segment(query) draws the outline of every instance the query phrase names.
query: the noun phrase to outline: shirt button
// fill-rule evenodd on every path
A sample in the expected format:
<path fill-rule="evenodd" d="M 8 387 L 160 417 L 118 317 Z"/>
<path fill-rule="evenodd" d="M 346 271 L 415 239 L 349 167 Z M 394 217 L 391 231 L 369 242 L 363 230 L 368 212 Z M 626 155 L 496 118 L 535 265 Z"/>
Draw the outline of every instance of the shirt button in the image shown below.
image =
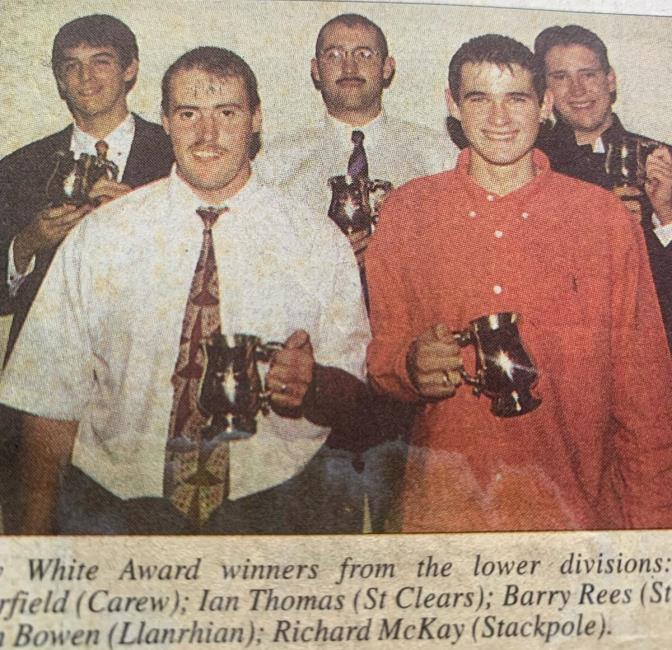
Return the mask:
<path fill-rule="evenodd" d="M 504 234 L 501 230 L 496 230 L 494 234 L 496 238 L 502 238 Z"/>
<path fill-rule="evenodd" d="M 527 219 L 529 216 L 530 215 L 526 212 L 523 212 L 521 215 L 521 216 L 523 219 Z"/>
<path fill-rule="evenodd" d="M 476 217 L 477 215 L 477 213 L 476 212 L 472 210 L 473 211 L 469 211 L 468 216 L 472 218 Z"/>
<path fill-rule="evenodd" d="M 491 202 L 495 200 L 495 196 L 491 194 L 488 194 L 486 198 L 487 198 L 487 200 Z"/>
<path fill-rule="evenodd" d="M 500 285 L 494 285 L 493 287 L 493 291 L 496 295 L 500 295 L 502 293 L 503 289 Z"/>

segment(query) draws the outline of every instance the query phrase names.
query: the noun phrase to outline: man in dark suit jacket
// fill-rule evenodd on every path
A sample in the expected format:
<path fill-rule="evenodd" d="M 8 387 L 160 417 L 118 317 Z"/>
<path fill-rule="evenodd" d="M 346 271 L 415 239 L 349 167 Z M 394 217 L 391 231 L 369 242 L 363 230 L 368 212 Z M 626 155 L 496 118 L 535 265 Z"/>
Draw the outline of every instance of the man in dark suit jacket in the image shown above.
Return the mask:
<path fill-rule="evenodd" d="M 625 135 L 644 141 L 650 140 L 625 129 L 612 107 L 616 97 L 616 74 L 609 62 L 606 45 L 594 32 L 577 25 L 550 27 L 542 31 L 535 40 L 535 53 L 544 67 L 547 85 L 553 96 L 556 122 L 552 129 L 545 131 L 536 144 L 548 155 L 554 170 L 615 191 L 623 199 L 637 195 L 637 200 L 626 200 L 627 207 L 640 218 L 649 255 L 650 264 L 666 329 L 669 347 L 672 351 L 672 156 L 668 147 L 660 147 L 648 156 L 647 163 L 645 193 L 635 187 L 613 188 L 614 182 L 607 172 L 605 162 L 610 147 L 618 146 Z"/>
<path fill-rule="evenodd" d="M 62 131 L 25 146 L 0 161 L 0 308 L 4 314 L 14 314 L 8 345 L 9 354 L 57 247 L 68 232 L 91 209 L 91 205 L 50 207 L 46 191 L 47 182 L 55 167 L 58 152 L 95 153 L 95 142 L 105 141 L 109 147 L 108 158 L 122 170 L 120 182 L 104 179 L 98 182 L 90 194 L 93 200 L 109 200 L 169 173 L 173 158 L 169 140 L 160 125 L 149 123 L 128 111 L 126 95 L 135 83 L 138 67 L 138 50 L 135 37 L 127 26 L 111 16 L 93 15 L 74 20 L 61 28 L 53 43 L 52 64 L 60 95 L 66 102 L 75 122 Z"/>
<path fill-rule="evenodd" d="M 52 51 L 52 67 L 60 95 L 65 101 L 75 122 L 63 130 L 23 147 L 0 161 L 0 314 L 13 316 L 7 350 L 8 357 L 58 246 L 70 230 L 98 203 L 114 199 L 139 186 L 168 175 L 173 161 L 172 147 L 161 126 L 146 121 L 127 110 L 127 95 L 135 83 L 138 70 L 138 46 L 134 35 L 124 23 L 109 15 L 92 15 L 73 20 L 62 27 L 55 38 Z M 90 203 L 78 207 L 70 204 L 54 206 L 49 203 L 46 187 L 59 155 L 71 151 L 76 159 L 82 154 L 97 154 L 102 142 L 106 158 L 118 168 L 118 180 L 105 177 L 99 180 L 89 193 Z M 0 499 L 7 510 L 7 498 L 16 488 L 14 455 L 16 443 L 14 415 L 4 410 L 0 412 L 0 464 L 3 477 L 0 481 Z M 13 529 L 5 511 L 5 528 Z"/>

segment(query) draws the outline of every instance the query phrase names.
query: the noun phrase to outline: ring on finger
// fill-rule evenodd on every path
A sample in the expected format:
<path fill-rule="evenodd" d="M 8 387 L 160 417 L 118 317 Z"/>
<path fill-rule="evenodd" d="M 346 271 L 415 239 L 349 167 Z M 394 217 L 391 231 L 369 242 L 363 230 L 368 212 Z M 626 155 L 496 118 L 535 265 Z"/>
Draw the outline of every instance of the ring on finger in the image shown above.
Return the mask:
<path fill-rule="evenodd" d="M 282 383 L 279 389 L 280 392 L 284 394 L 287 393 L 288 389 L 288 385 L 286 383 Z"/>
<path fill-rule="evenodd" d="M 453 384 L 449 376 L 449 375 L 448 371 L 444 370 L 442 372 L 442 383 L 444 387 L 449 387 L 453 385 Z"/>

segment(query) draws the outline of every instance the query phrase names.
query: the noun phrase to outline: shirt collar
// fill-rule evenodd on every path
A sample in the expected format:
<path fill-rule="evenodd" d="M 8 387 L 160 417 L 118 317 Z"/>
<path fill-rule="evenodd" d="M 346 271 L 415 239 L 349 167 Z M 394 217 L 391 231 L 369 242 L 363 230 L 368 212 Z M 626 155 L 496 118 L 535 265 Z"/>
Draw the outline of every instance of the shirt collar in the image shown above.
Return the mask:
<path fill-rule="evenodd" d="M 196 214 L 196 210 L 202 207 L 209 207 L 208 203 L 196 195 L 189 185 L 177 174 L 176 164 L 174 162 L 171 172 L 169 189 L 171 212 L 183 219 L 185 214 Z M 236 194 L 225 201 L 222 205 L 213 207 L 226 207 L 232 210 L 244 209 L 252 204 L 254 197 L 258 195 L 259 183 L 253 173 L 243 187 Z"/>
<path fill-rule="evenodd" d="M 622 136 L 626 132 L 620 120 L 616 114 L 612 112 L 612 123 L 597 139 L 592 146 L 593 153 L 597 153 L 602 154 L 606 153 L 608 145 L 614 140 Z"/>
<path fill-rule="evenodd" d="M 594 153 L 606 153 L 608 144 L 625 133 L 625 129 L 616 113 L 612 113 L 612 123 L 598 138 L 593 145 L 578 145 L 574 131 L 567 123 L 560 119 L 556 123 L 551 132 L 557 142 L 562 144 L 564 150 L 571 154 L 582 151 L 581 146 L 590 147 Z"/>
<path fill-rule="evenodd" d="M 597 153 L 602 154 L 606 153 L 606 150 L 604 142 L 602 136 L 599 136 L 595 142 L 594 142 L 592 147 L 593 151 L 593 153 Z"/>
<path fill-rule="evenodd" d="M 133 114 L 129 113 L 127 115 L 117 127 L 104 138 L 110 150 L 115 151 L 120 150 L 129 153 L 135 133 L 135 120 Z M 95 154 L 95 145 L 100 139 L 93 136 L 85 132 L 75 123 L 73 127 L 71 142 L 71 149 L 77 157 L 82 153 Z"/>
<path fill-rule="evenodd" d="M 334 117 L 327 112 L 325 115 L 325 123 L 327 128 L 332 134 L 337 143 L 345 149 L 351 149 L 353 145 L 351 137 L 353 130 L 360 130 L 364 135 L 364 148 L 371 147 L 375 147 L 377 143 L 380 139 L 385 125 L 387 121 L 387 117 L 383 109 L 378 116 L 365 125 L 355 127 Z"/>
<path fill-rule="evenodd" d="M 612 112 L 612 124 L 601 134 L 600 139 L 606 152 L 606 146 L 626 133 L 626 132 L 620 120 L 616 114 Z"/>
<path fill-rule="evenodd" d="M 456 169 L 457 173 L 468 192 L 474 198 L 480 201 L 492 201 L 487 198 L 495 196 L 496 200 L 514 200 L 518 201 L 526 198 L 537 192 L 541 185 L 545 183 L 551 171 L 550 163 L 548 157 L 539 149 L 533 149 L 533 162 L 536 172 L 535 177 L 519 188 L 502 197 L 497 196 L 477 184 L 468 172 L 471 153 L 471 149 L 468 147 L 459 153 Z"/>

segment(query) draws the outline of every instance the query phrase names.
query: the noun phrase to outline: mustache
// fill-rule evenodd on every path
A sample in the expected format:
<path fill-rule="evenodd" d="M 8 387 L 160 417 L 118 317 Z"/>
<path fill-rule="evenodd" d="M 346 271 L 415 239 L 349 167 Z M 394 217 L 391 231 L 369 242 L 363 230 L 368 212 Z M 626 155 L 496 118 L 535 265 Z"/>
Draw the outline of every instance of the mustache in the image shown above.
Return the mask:
<path fill-rule="evenodd" d="M 198 141 L 190 146 L 191 151 L 199 150 L 203 150 L 212 152 L 217 153 L 224 153 L 228 150 L 224 147 L 203 141 Z"/>
<path fill-rule="evenodd" d="M 364 78 L 360 77 L 342 77 L 338 79 L 337 78 L 336 83 L 339 84 L 345 82 L 356 82 L 365 83 L 366 81 Z"/>

